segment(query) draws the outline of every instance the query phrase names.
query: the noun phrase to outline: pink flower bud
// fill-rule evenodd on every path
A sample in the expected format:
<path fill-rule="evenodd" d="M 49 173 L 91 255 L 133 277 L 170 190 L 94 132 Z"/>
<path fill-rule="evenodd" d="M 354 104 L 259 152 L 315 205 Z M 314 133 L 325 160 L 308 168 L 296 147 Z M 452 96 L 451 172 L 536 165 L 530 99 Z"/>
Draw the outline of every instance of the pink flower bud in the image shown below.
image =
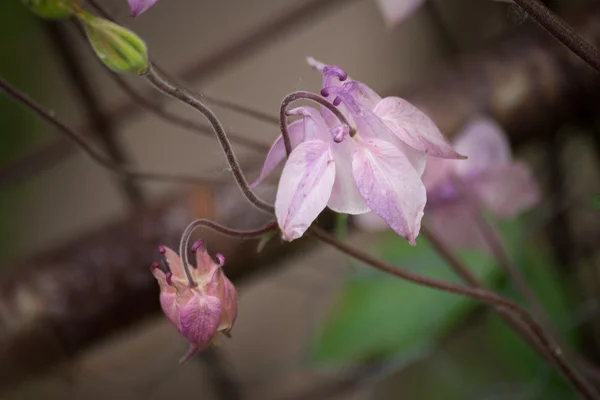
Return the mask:
<path fill-rule="evenodd" d="M 218 255 L 218 264 L 211 258 L 202 242 L 196 242 L 193 247 L 196 257 L 196 267 L 187 266 L 191 280 L 187 277 L 185 268 L 180 257 L 173 251 L 167 247 L 160 246 L 161 252 L 164 248 L 164 254 L 170 271 L 166 273 L 161 269 L 158 263 L 152 263 L 151 270 L 160 287 L 160 303 L 166 317 L 190 343 L 190 350 L 179 362 L 184 363 L 197 352 L 204 349 L 216 341 L 217 333 L 221 332 L 228 337 L 237 316 L 237 293 L 234 286 L 225 275 L 222 269 L 224 259 L 223 255 Z"/>

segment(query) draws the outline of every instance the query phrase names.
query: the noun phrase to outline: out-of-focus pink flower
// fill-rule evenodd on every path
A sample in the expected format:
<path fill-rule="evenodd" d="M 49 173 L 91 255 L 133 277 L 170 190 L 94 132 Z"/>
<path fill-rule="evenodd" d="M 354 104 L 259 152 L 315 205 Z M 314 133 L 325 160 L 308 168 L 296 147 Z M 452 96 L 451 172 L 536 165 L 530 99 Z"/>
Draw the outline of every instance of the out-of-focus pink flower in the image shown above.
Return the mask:
<path fill-rule="evenodd" d="M 470 195 L 497 218 L 508 219 L 536 205 L 540 197 L 539 189 L 528 167 L 522 162 L 513 160 L 507 138 L 501 127 L 491 119 L 478 117 L 467 124 L 454 142 L 454 148 L 462 154 L 468 155 L 468 159 L 458 162 L 451 160 L 429 159 L 423 178 L 427 191 L 428 201 L 425 213 L 432 223 L 432 229 L 443 236 L 444 240 L 457 247 L 472 248 L 487 248 L 479 231 L 471 209 L 464 196 Z M 365 215 L 356 222 L 365 230 L 381 230 L 385 228 L 385 223 L 375 216 Z"/>
<path fill-rule="evenodd" d="M 128 0 L 128 1 L 130 8 L 130 14 L 132 17 L 136 17 L 140 15 L 146 11 L 154 5 L 157 1 L 158 0 Z"/>
<path fill-rule="evenodd" d="M 160 304 L 167 318 L 190 343 L 189 351 L 179 362 L 184 363 L 197 352 L 202 350 L 216 341 L 218 331 L 229 336 L 237 315 L 237 293 L 235 288 L 223 272 L 224 257 L 220 254 L 216 255 L 219 263 L 215 263 L 208 253 L 202 241 L 197 241 L 191 249 L 196 253 L 196 267 L 188 266 L 189 271 L 194 284 L 191 284 L 186 275 L 181 258 L 173 251 L 166 247 L 160 246 L 160 251 L 165 257 L 170 270 L 164 273 L 157 262 L 152 265 L 151 270 L 160 287 Z"/>
<path fill-rule="evenodd" d="M 414 13 L 426 0 L 377 0 L 377 3 L 385 20 L 388 27 L 390 28 L 394 27 L 402 22 Z"/>
<path fill-rule="evenodd" d="M 357 215 L 373 210 L 396 232 L 414 245 L 418 234 L 426 200 L 425 188 L 421 179 L 425 166 L 426 154 L 447 158 L 461 158 L 446 141 L 431 119 L 407 101 L 397 97 L 382 98 L 362 82 L 347 79 L 346 73 L 338 67 L 325 65 L 309 58 L 309 63 L 323 73 L 322 96 L 334 98 L 333 102 L 346 117 L 356 130 L 356 134 L 350 138 L 349 128 L 341 124 L 331 111 L 324 107 L 319 110 L 308 107 L 300 107 L 288 112 L 304 118 L 290 124 L 288 128 L 293 149 L 281 176 L 275 204 L 277 219 L 285 240 L 290 241 L 301 237 L 319 214 L 326 206 L 337 212 Z M 286 156 L 281 135 L 271 147 L 259 178 L 253 185 L 260 183 Z"/>

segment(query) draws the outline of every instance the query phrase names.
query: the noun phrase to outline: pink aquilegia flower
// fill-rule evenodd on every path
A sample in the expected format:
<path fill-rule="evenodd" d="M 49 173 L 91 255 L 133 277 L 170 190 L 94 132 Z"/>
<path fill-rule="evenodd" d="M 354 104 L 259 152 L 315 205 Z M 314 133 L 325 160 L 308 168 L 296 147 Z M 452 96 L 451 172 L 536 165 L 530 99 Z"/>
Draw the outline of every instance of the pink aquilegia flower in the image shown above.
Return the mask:
<path fill-rule="evenodd" d="M 425 166 L 426 154 L 446 158 L 461 158 L 445 140 L 431 119 L 408 102 L 398 97 L 381 98 L 364 83 L 347 79 L 346 73 L 338 67 L 325 65 L 309 58 L 309 63 L 323 73 L 323 96 L 334 98 L 333 103 L 346 117 L 356 130 L 356 134 L 350 138 L 348 127 L 341 124 L 331 111 L 324 107 L 319 110 L 309 107 L 300 107 L 288 112 L 303 118 L 290 124 L 288 128 L 293 150 L 282 171 L 275 203 L 276 214 L 284 240 L 291 241 L 300 237 L 326 206 L 337 212 L 351 214 L 362 214 L 371 210 L 378 215 L 395 231 L 414 245 L 418 234 L 426 200 L 425 188 L 421 179 Z M 281 135 L 271 147 L 259 178 L 253 185 L 260 183 L 286 156 Z"/>
<path fill-rule="evenodd" d="M 145 12 L 155 4 L 157 0 L 128 0 L 128 1 L 130 8 L 130 14 L 132 17 L 136 17 L 140 15 Z"/>
<path fill-rule="evenodd" d="M 388 27 L 391 28 L 399 24 L 412 15 L 426 0 L 377 0 L 377 3 Z"/>
<path fill-rule="evenodd" d="M 196 255 L 196 267 L 188 266 L 194 284 L 192 285 L 186 275 L 181 258 L 173 251 L 166 247 L 160 246 L 160 251 L 165 257 L 170 270 L 165 273 L 156 262 L 150 268 L 160 287 L 160 302 L 164 313 L 169 320 L 190 343 L 189 351 L 179 362 L 184 363 L 197 352 L 216 342 L 217 333 L 221 332 L 228 337 L 237 316 L 237 293 L 235 288 L 225 275 L 222 269 L 224 258 L 221 254 L 217 254 L 218 263 L 215 263 L 208 253 L 202 241 L 197 241 L 191 249 Z"/>
<path fill-rule="evenodd" d="M 507 219 L 533 207 L 540 201 L 539 189 L 528 167 L 522 162 L 513 160 L 507 138 L 501 127 L 491 119 L 477 118 L 466 124 L 454 142 L 454 149 L 468 156 L 468 160 L 457 162 L 450 160 L 429 159 L 423 178 L 427 191 L 428 201 L 426 212 L 431 221 L 433 230 L 444 238 L 445 242 L 461 248 L 488 249 L 473 217 L 473 212 L 464 196 L 470 195 L 496 218 Z M 375 216 L 363 216 L 357 223 L 366 230 L 378 230 L 386 228 L 384 222 Z"/>

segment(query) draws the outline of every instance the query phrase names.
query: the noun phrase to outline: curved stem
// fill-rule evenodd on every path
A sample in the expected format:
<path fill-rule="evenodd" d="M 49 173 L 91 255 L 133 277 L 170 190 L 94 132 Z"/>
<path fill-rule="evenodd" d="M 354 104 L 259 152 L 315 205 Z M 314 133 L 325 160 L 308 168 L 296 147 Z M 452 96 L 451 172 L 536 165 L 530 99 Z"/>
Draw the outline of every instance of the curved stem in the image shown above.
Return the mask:
<path fill-rule="evenodd" d="M 287 126 L 287 107 L 293 102 L 302 99 L 310 100 L 316 102 L 329 109 L 338 119 L 341 123 L 347 125 L 350 130 L 349 132 L 350 136 L 354 136 L 355 130 L 349 123 L 346 118 L 339 109 L 330 102 L 321 96 L 307 91 L 297 91 L 289 94 L 282 100 L 279 117 L 280 129 L 282 134 L 287 155 L 289 156 L 292 150 L 291 142 Z"/>
<path fill-rule="evenodd" d="M 546 7 L 543 3 L 538 0 L 514 0 L 531 18 L 579 57 L 596 70 L 600 72 L 600 52 L 593 46 L 584 39 L 568 24 L 557 15 Z"/>
<path fill-rule="evenodd" d="M 45 109 L 39 104 L 28 96 L 12 86 L 11 84 L 0 77 L 0 90 L 17 102 L 25 106 L 46 122 L 54 126 L 71 140 L 86 153 L 97 163 L 109 170 L 122 176 L 157 181 L 179 182 L 189 184 L 207 184 L 209 180 L 186 175 L 142 171 L 122 165 L 117 165 L 109 158 L 89 145 L 73 130 L 63 122 L 55 117 L 52 112 Z"/>
<path fill-rule="evenodd" d="M 399 269 L 339 241 L 319 228 L 315 227 L 309 231 L 322 241 L 359 260 L 374 267 L 379 270 L 397 277 L 417 284 L 451 293 L 458 294 L 482 301 L 494 307 L 494 309 L 501 308 L 516 314 L 539 341 L 555 365 L 564 375 L 583 398 L 591 400 L 599 398 L 594 389 L 563 359 L 561 349 L 553 343 L 540 324 L 524 309 L 516 303 L 487 290 L 480 288 L 472 288 L 445 282 L 423 276 Z M 440 253 L 449 263 L 463 265 L 447 248 L 440 243 Z"/>
<path fill-rule="evenodd" d="M 153 68 L 150 68 L 143 76 L 156 88 L 162 92 L 188 105 L 198 111 L 208 120 L 214 131 L 221 146 L 236 182 L 247 200 L 257 208 L 262 211 L 272 214 L 274 214 L 274 206 L 257 197 L 250 187 L 242 171 L 228 138 L 222 125 L 214 113 L 209 108 L 183 88 L 175 85 L 169 82 L 159 75 Z"/>
<path fill-rule="evenodd" d="M 263 227 L 255 230 L 237 230 L 229 228 L 207 219 L 202 218 L 194 221 L 189 224 L 184 231 L 180 239 L 179 254 L 182 260 L 186 275 L 190 283 L 190 285 L 195 286 L 196 284 L 193 280 L 189 271 L 188 247 L 191 236 L 196 229 L 203 227 L 224 235 L 236 238 L 246 239 L 259 237 L 277 228 L 277 224 L 276 221 L 272 221 Z"/>

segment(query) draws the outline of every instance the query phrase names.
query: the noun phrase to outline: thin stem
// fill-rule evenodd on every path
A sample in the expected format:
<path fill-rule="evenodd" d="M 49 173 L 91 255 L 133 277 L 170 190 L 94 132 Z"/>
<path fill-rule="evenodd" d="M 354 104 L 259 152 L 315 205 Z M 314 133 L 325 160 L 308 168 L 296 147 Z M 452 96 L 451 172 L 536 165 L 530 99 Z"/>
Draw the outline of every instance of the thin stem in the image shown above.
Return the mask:
<path fill-rule="evenodd" d="M 125 166 L 117 165 L 104 155 L 89 145 L 73 130 L 60 120 L 54 117 L 53 113 L 45 109 L 32 99 L 12 86 L 9 82 L 0 77 L 0 89 L 15 101 L 25 106 L 37 115 L 37 116 L 55 127 L 72 141 L 86 153 L 96 162 L 103 167 L 115 173 L 125 176 L 135 177 L 141 179 L 157 181 L 175 182 L 204 185 L 212 181 L 187 175 L 152 172 L 144 172 Z"/>
<path fill-rule="evenodd" d="M 600 72 L 600 52 L 579 35 L 574 29 L 557 15 L 546 7 L 543 3 L 538 0 L 514 0 L 530 17 L 564 45 L 588 64 L 596 70 Z"/>
<path fill-rule="evenodd" d="M 445 282 L 423 276 L 399 269 L 358 250 L 336 239 L 319 228 L 315 227 L 309 231 L 322 241 L 359 260 L 374 267 L 379 270 L 397 277 L 417 284 L 451 293 L 458 294 L 482 301 L 496 308 L 500 307 L 515 313 L 540 342 L 555 365 L 563 374 L 580 394 L 586 399 L 599 399 L 592 387 L 563 359 L 561 349 L 553 343 L 540 324 L 524 309 L 516 303 L 487 290 L 480 288 L 472 288 Z M 442 244 L 440 254 L 452 264 L 463 264 Z"/>
<path fill-rule="evenodd" d="M 318 103 L 327 108 L 337 117 L 341 124 L 344 124 L 348 126 L 350 130 L 349 132 L 350 136 L 354 136 L 355 130 L 349 123 L 346 118 L 340 110 L 330 102 L 321 96 L 310 92 L 302 91 L 297 91 L 289 94 L 282 100 L 279 117 L 280 129 L 282 134 L 287 155 L 289 156 L 292 150 L 291 142 L 287 126 L 287 108 L 292 102 L 303 99 L 311 100 Z"/>
<path fill-rule="evenodd" d="M 257 238 L 277 228 L 277 222 L 273 221 L 258 229 L 254 230 L 237 230 L 226 227 L 215 222 L 214 221 L 202 218 L 194 221 L 189 224 L 184 231 L 180 239 L 179 254 L 183 262 L 184 268 L 189 281 L 192 286 L 196 284 L 191 277 L 191 275 L 188 269 L 189 262 L 187 249 L 188 249 L 190 239 L 194 231 L 199 228 L 207 228 L 223 235 L 241 239 Z"/>
<path fill-rule="evenodd" d="M 144 76 L 156 89 L 188 105 L 198 111 L 208 120 L 214 131 L 221 146 L 236 182 L 247 200 L 258 209 L 267 213 L 274 214 L 274 206 L 257 197 L 250 187 L 244 175 L 223 127 L 216 115 L 204 104 L 193 96 L 185 89 L 169 82 L 159 75 L 155 70 L 150 67 Z"/>
<path fill-rule="evenodd" d="M 213 137 L 213 129 L 208 125 L 199 123 L 193 120 L 178 115 L 163 108 L 160 103 L 142 95 L 127 82 L 120 74 L 109 69 L 102 63 L 100 63 L 113 81 L 133 102 L 165 121 L 181 128 L 198 133 L 208 137 Z M 232 143 L 237 144 L 262 153 L 269 151 L 269 146 L 252 139 L 236 133 L 228 133 L 228 137 Z M 76 28 L 80 35 L 86 40 L 85 33 L 77 21 L 73 21 Z M 275 119 L 271 117 L 271 122 L 279 123 Z"/>
<path fill-rule="evenodd" d="M 123 165 L 127 163 L 127 156 L 118 142 L 116 129 L 105 114 L 94 92 L 93 84 L 85 72 L 85 68 L 73 45 L 69 41 L 65 26 L 57 22 L 46 22 L 45 26 L 53 44 L 57 51 L 60 60 L 69 78 L 70 83 L 85 111 L 95 134 L 114 164 Z M 120 177 L 122 189 L 131 207 L 139 206 L 143 200 L 143 195 L 140 187 L 130 176 Z"/>

